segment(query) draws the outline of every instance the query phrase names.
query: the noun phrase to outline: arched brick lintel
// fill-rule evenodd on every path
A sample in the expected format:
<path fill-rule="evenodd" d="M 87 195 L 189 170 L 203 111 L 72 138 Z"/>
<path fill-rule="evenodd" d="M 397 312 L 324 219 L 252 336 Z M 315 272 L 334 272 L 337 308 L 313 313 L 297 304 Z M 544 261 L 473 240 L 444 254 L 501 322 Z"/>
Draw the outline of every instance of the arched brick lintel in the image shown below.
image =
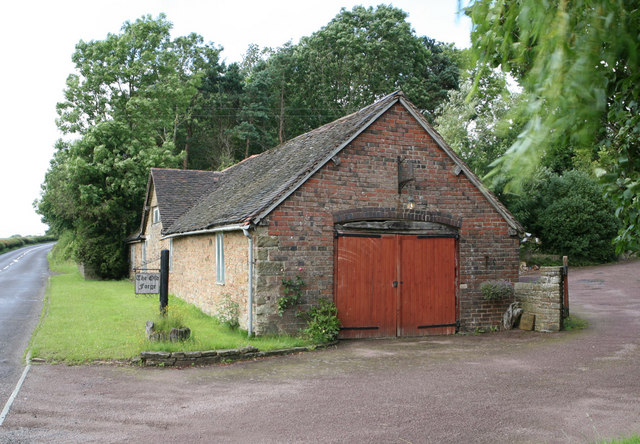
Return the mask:
<path fill-rule="evenodd" d="M 337 211 L 333 213 L 333 220 L 335 224 L 357 221 L 370 220 L 402 220 L 432 222 L 451 226 L 459 229 L 462 225 L 462 218 L 456 217 L 447 213 L 413 210 L 400 210 L 392 208 L 386 208 L 367 207 L 363 208 L 359 208 Z"/>

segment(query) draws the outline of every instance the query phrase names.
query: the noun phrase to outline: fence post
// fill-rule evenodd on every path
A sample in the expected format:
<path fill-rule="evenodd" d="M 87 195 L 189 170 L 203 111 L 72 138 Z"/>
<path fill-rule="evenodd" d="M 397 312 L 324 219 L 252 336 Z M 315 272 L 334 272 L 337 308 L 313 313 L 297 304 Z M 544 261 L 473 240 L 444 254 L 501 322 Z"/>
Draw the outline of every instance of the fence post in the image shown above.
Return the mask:
<path fill-rule="evenodd" d="M 168 293 L 169 271 L 169 250 L 165 249 L 161 250 L 160 271 L 160 287 L 159 291 L 160 307 L 160 312 L 162 316 L 166 315 L 168 303 Z"/>

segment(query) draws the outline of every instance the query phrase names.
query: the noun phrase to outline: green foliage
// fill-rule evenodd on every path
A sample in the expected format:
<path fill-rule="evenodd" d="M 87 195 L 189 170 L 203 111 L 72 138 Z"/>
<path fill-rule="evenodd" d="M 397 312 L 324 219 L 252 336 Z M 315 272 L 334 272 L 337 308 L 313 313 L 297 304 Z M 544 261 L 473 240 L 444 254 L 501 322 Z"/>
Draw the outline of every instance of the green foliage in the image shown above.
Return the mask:
<path fill-rule="evenodd" d="M 302 38 L 298 45 L 287 44 L 276 50 L 260 50 L 255 45 L 249 48 L 243 66 L 246 77 L 243 97 L 241 101 L 240 122 L 231 132 L 237 146 L 245 156 L 255 154 L 356 110 L 395 90 L 402 89 L 412 101 L 432 119 L 439 104 L 446 100 L 448 91 L 458 87 L 457 51 L 451 46 L 426 37 L 416 36 L 409 23 L 405 12 L 391 6 L 381 5 L 375 8 L 356 6 L 351 11 L 344 9 L 325 26 L 310 36 Z"/>
<path fill-rule="evenodd" d="M 451 90 L 448 94 L 448 100 L 437 110 L 436 129 L 478 176 L 483 176 L 490 171 L 489 165 L 501 156 L 515 140 L 523 125 L 522 120 L 506 120 L 505 118 L 513 107 L 517 106 L 519 94 L 510 92 L 507 87 L 506 76 L 499 72 L 484 68 L 477 85 L 473 87 L 474 72 L 470 73 L 468 78 L 463 81 L 459 90 Z"/>
<path fill-rule="evenodd" d="M 467 10 L 473 22 L 471 40 L 478 63 L 498 67 L 514 74 L 523 86 L 526 99 L 518 111 L 527 117 L 527 123 L 517 140 L 494 166 L 493 177 L 506 176 L 517 182 L 533 174 L 544 153 L 552 148 L 567 149 L 574 146 L 579 151 L 596 152 L 600 175 L 607 186 L 606 193 L 616 206 L 616 214 L 624 224 L 615 240 L 618 251 L 639 250 L 640 186 L 640 121 L 637 102 L 640 95 L 640 54 L 638 50 L 638 36 L 640 32 L 640 11 L 633 3 L 622 0 L 577 0 L 569 2 L 541 2 L 537 0 L 475 0 Z"/>
<path fill-rule="evenodd" d="M 140 210 L 144 199 L 149 167 L 178 167 L 186 148 L 180 145 L 181 137 L 192 119 L 193 105 L 206 68 L 217 63 L 219 49 L 202 43 L 202 38 L 194 34 L 170 40 L 171 24 L 161 15 L 156 19 L 146 16 L 132 23 L 126 21 L 120 34 L 110 34 L 102 41 L 79 42 L 73 55 L 76 71 L 68 77 L 64 101 L 58 104 L 60 131 L 78 136 L 71 142 L 58 142 L 57 149 L 45 178 L 37 209 L 56 234 L 70 229 L 74 234 L 74 258 L 95 269 L 102 278 L 119 278 L 127 273 L 127 253 L 124 241 L 139 225 Z"/>
<path fill-rule="evenodd" d="M 315 343 L 325 343 L 335 341 L 340 331 L 340 322 L 337 316 L 337 308 L 333 302 L 324 299 L 320 299 L 319 304 L 315 306 L 305 315 L 307 319 L 307 327 L 303 330 L 303 334 Z"/>
<path fill-rule="evenodd" d="M 283 279 L 282 281 L 284 296 L 281 296 L 278 300 L 278 313 L 282 316 L 285 310 L 299 303 L 302 297 L 302 290 L 306 284 L 302 279 L 300 275 L 296 275 L 295 279 Z"/>
<path fill-rule="evenodd" d="M 303 38 L 298 48 L 302 78 L 294 83 L 302 88 L 301 97 L 307 105 L 314 104 L 313 108 L 333 110 L 335 118 L 346 113 L 345 111 L 357 109 L 394 90 L 401 89 L 422 109 L 431 117 L 438 105 L 446 99 L 447 91 L 458 87 L 458 68 L 451 58 L 452 48 L 425 37 L 417 37 L 406 19 L 407 13 L 392 6 L 380 5 L 376 8 L 357 6 L 350 11 L 343 8 L 338 15 L 319 31 L 308 37 Z M 311 122 L 312 128 L 323 122 Z"/>
<path fill-rule="evenodd" d="M 481 283 L 480 288 L 482 294 L 484 299 L 489 300 L 506 299 L 514 297 L 514 288 L 510 281 L 502 280 L 493 280 L 491 281 L 486 281 Z"/>
<path fill-rule="evenodd" d="M 50 242 L 57 240 L 57 236 L 50 235 L 38 236 L 28 236 L 24 237 L 19 235 L 15 235 L 8 238 L 0 239 L 0 254 L 28 245 Z"/>
<path fill-rule="evenodd" d="M 222 324 L 232 329 L 238 328 L 239 324 L 239 304 L 231 299 L 231 298 L 228 294 L 224 294 L 217 306 L 215 317 Z"/>
<path fill-rule="evenodd" d="M 574 316 L 570 316 L 563 319 L 562 322 L 562 330 L 568 331 L 575 330 L 582 330 L 588 326 L 588 322 L 580 318 Z"/>
<path fill-rule="evenodd" d="M 524 183 L 520 196 L 510 195 L 503 196 L 506 204 L 526 229 L 542 241 L 540 248 L 542 252 L 569 256 L 571 263 L 592 262 L 600 263 L 612 260 L 615 253 L 612 241 L 616 234 L 618 226 L 611 203 L 603 199 L 601 187 L 597 181 L 584 172 L 572 170 L 560 175 L 544 170 L 539 170 L 535 177 Z"/>

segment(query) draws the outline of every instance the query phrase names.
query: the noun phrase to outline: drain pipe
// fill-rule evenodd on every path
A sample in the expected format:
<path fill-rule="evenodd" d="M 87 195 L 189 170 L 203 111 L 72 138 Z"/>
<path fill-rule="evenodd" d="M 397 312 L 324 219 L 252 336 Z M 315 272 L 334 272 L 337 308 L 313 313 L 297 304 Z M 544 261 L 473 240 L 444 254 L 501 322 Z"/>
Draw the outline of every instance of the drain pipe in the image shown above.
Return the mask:
<path fill-rule="evenodd" d="M 250 226 L 248 227 L 242 227 L 243 234 L 248 238 L 248 337 L 253 337 L 253 266 L 254 268 L 253 259 L 253 239 L 249 231 Z"/>

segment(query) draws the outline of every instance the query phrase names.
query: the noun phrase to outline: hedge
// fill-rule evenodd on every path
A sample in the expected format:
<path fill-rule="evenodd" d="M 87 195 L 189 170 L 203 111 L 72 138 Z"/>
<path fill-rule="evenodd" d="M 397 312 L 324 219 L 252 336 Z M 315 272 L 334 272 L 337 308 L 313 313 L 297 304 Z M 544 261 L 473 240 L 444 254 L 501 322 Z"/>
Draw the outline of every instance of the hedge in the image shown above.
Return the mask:
<path fill-rule="evenodd" d="M 9 237 L 11 238 L 0 239 L 0 254 L 15 249 L 28 245 L 36 244 L 55 241 L 57 240 L 57 236 L 46 235 L 42 236 L 26 236 L 28 237 L 17 236 Z"/>

